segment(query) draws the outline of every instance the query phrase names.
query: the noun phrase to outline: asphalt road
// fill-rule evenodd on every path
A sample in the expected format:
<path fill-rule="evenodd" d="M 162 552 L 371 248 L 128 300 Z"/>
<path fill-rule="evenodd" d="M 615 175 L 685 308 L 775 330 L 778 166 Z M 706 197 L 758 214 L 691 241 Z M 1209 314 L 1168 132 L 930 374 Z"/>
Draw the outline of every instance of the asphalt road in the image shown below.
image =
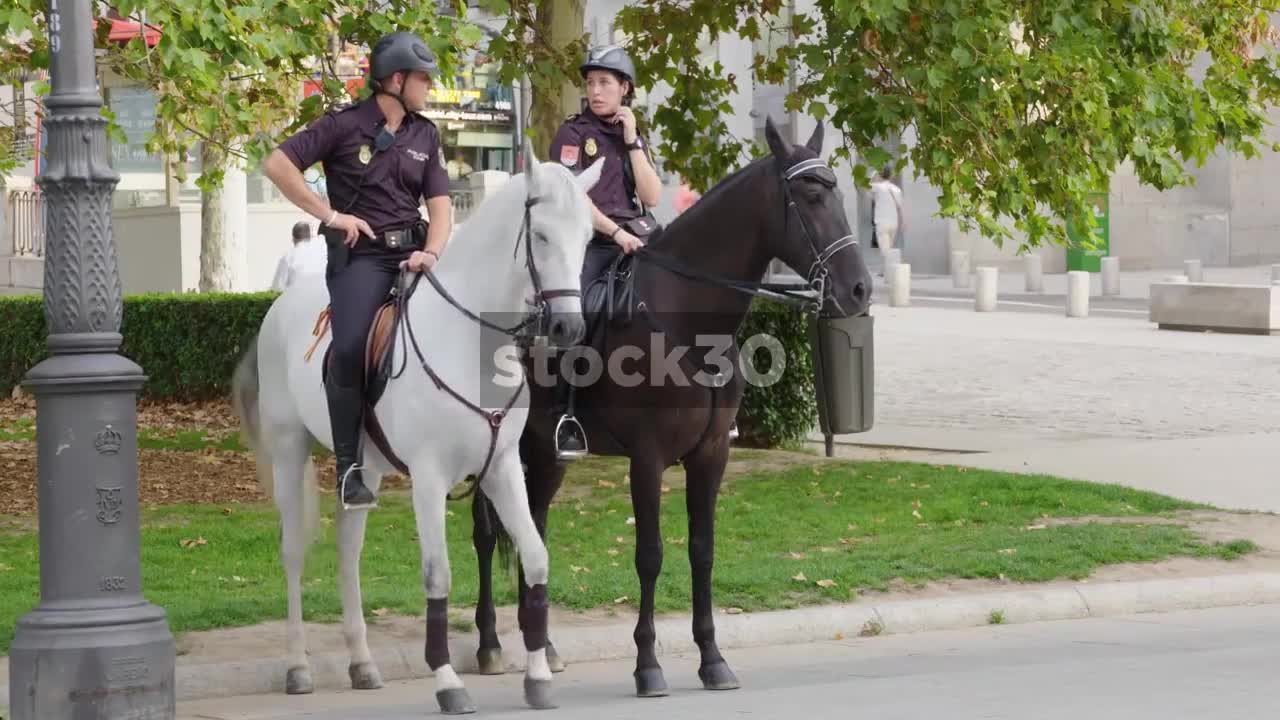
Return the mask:
<path fill-rule="evenodd" d="M 744 687 L 730 692 L 702 691 L 696 676 L 696 657 L 664 657 L 670 697 L 643 700 L 632 697 L 631 661 L 574 666 L 556 677 L 559 709 L 535 713 L 522 705 L 520 676 L 463 677 L 480 709 L 475 717 L 512 718 L 719 720 L 733 718 L 922 720 L 928 718 L 1038 720 L 1225 720 L 1275 717 L 1280 694 L 1274 679 L 1280 660 L 1280 606 L 1260 606 L 1114 618 L 978 628 L 968 630 L 852 639 L 815 644 L 727 652 Z M 389 684 L 379 691 L 319 693 L 308 697 L 265 696 L 179 704 L 179 718 L 186 720 L 402 720 L 438 715 L 430 679 Z"/>

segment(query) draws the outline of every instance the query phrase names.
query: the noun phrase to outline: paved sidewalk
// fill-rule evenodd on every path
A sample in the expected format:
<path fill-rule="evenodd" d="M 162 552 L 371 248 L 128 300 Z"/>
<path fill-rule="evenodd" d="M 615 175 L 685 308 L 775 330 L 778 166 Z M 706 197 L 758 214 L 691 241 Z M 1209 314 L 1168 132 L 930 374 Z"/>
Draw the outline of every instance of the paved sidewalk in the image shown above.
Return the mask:
<path fill-rule="evenodd" d="M 926 449 L 914 459 L 1021 472 L 1046 473 L 1100 482 L 1118 483 L 1227 507 L 1280 512 L 1280 488 L 1276 484 L 1277 447 L 1280 442 L 1280 338 L 1162 331 L 1146 320 L 1015 313 L 976 313 L 969 309 L 877 307 L 876 314 L 876 424 L 871 432 L 838 437 L 838 455 L 866 457 L 856 446 Z"/>

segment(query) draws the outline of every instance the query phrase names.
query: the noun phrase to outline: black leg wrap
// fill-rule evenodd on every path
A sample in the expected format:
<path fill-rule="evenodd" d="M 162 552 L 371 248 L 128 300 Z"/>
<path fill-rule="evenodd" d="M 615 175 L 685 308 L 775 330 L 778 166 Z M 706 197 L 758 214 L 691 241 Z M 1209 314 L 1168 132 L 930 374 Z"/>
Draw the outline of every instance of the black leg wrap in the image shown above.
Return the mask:
<path fill-rule="evenodd" d="M 440 667 L 450 664 L 450 659 L 448 643 L 448 599 L 428 599 L 427 607 L 425 659 L 430 669 L 434 671 Z"/>
<path fill-rule="evenodd" d="M 539 584 L 529 588 L 525 595 L 525 601 L 518 610 L 519 622 L 522 629 L 526 650 L 532 652 L 546 647 L 548 624 L 548 611 L 547 590 L 545 585 Z"/>

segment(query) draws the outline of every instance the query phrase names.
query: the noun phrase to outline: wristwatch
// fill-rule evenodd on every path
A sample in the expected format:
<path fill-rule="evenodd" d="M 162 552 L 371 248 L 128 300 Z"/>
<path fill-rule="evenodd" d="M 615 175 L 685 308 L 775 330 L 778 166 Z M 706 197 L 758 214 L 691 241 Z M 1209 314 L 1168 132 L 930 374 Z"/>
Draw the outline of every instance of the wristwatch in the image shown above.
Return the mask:
<path fill-rule="evenodd" d="M 625 145 L 627 150 L 639 150 L 643 148 L 643 145 L 641 140 L 638 136 L 635 141 L 632 142 Z"/>

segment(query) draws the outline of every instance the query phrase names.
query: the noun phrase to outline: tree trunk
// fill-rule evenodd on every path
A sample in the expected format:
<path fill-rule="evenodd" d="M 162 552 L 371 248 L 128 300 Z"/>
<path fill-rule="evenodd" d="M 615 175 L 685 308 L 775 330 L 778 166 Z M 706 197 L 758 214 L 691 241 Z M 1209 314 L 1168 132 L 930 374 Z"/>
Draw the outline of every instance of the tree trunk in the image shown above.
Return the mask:
<path fill-rule="evenodd" d="M 201 213 L 200 292 L 226 291 L 230 286 L 225 244 L 225 221 L 223 205 L 224 188 L 220 185 L 201 194 Z M 207 142 L 202 144 L 201 157 L 201 167 L 204 171 L 223 166 L 225 162 L 225 154 L 213 144 Z"/>
<path fill-rule="evenodd" d="M 530 133 L 535 152 L 541 160 L 556 160 L 546 157 L 554 135 L 567 116 L 578 111 L 581 90 L 571 82 L 565 82 L 559 88 L 549 87 L 542 83 L 535 83 L 532 92 L 530 120 Z M 535 21 L 537 37 L 546 38 L 554 49 L 559 50 L 581 39 L 585 26 L 585 0 L 541 0 L 538 4 L 538 16 Z"/>

